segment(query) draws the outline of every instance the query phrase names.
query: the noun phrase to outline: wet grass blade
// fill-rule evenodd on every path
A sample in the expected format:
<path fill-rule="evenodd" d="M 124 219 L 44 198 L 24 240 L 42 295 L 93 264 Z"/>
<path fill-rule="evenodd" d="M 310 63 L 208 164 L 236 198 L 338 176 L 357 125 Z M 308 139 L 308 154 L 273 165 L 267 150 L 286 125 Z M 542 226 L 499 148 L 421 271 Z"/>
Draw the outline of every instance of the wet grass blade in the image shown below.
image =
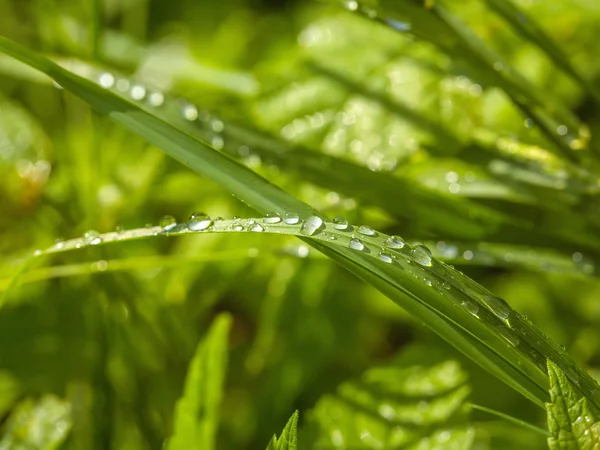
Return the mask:
<path fill-rule="evenodd" d="M 201 174 L 213 180 L 258 211 L 283 213 L 294 211 L 298 216 L 297 227 L 294 233 L 379 290 L 477 363 L 541 407 L 547 398 L 548 379 L 545 368 L 547 358 L 555 361 L 572 380 L 577 380 L 580 392 L 596 405 L 600 405 L 600 392 L 596 382 L 577 366 L 568 355 L 529 322 L 520 316 L 503 301 L 469 278 L 432 258 L 428 250 L 418 246 L 413 248 L 390 237 L 370 229 L 344 226 L 344 230 L 312 213 L 312 209 L 237 162 L 128 102 L 13 42 L 0 37 L 0 50 L 52 76 L 59 84 L 111 118 Z M 264 218 L 245 225 L 251 231 L 259 231 L 254 225 L 277 228 Z M 155 230 L 134 233 L 132 237 L 146 237 L 166 230 Z M 89 244 L 119 239 L 116 233 L 100 240 L 92 239 Z M 232 225 L 223 220 L 218 226 Z M 389 256 L 393 250 L 396 259 Z"/>

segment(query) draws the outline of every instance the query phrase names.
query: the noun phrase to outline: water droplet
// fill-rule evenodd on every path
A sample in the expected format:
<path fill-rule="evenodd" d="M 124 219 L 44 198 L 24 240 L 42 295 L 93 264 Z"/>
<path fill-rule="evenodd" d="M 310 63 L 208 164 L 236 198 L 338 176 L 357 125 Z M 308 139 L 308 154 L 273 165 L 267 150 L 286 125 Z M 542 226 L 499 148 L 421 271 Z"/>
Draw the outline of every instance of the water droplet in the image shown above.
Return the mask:
<path fill-rule="evenodd" d="M 84 234 L 84 243 L 88 245 L 97 245 L 101 243 L 102 239 L 97 231 L 94 230 L 90 230 Z"/>
<path fill-rule="evenodd" d="M 466 260 L 472 260 L 474 256 L 474 253 L 470 250 L 466 250 L 463 254 L 463 258 Z"/>
<path fill-rule="evenodd" d="M 472 315 L 477 317 L 478 315 L 479 309 L 475 303 L 468 301 L 463 301 L 460 305 Z"/>
<path fill-rule="evenodd" d="M 33 252 L 33 256 L 35 256 L 36 257 L 41 255 L 42 254 L 42 250 L 38 249 L 37 249 Z"/>
<path fill-rule="evenodd" d="M 411 24 L 406 22 L 404 22 L 389 18 L 387 18 L 386 21 L 388 25 L 389 25 L 396 30 L 403 32 L 405 32 L 411 30 Z"/>
<path fill-rule="evenodd" d="M 349 226 L 348 220 L 341 216 L 336 216 L 333 220 L 334 227 L 339 230 L 347 230 Z"/>
<path fill-rule="evenodd" d="M 290 225 L 294 225 L 298 223 L 300 219 L 298 214 L 294 212 L 286 212 L 284 216 L 283 222 L 286 224 Z"/>
<path fill-rule="evenodd" d="M 568 129 L 565 125 L 561 125 L 557 127 L 557 133 L 562 136 L 566 135 L 568 131 Z"/>
<path fill-rule="evenodd" d="M 323 220 L 317 216 L 312 216 L 307 218 L 302 225 L 300 232 L 305 235 L 310 236 L 314 234 L 321 228 L 323 224 Z"/>
<path fill-rule="evenodd" d="M 426 285 L 430 287 L 432 287 L 432 282 L 428 278 L 424 278 L 423 280 Z"/>
<path fill-rule="evenodd" d="M 527 128 L 532 128 L 534 124 L 534 123 L 533 119 L 530 118 L 526 118 L 524 121 L 524 126 Z"/>
<path fill-rule="evenodd" d="M 249 227 L 249 231 L 254 232 L 260 232 L 264 231 L 264 228 L 259 224 L 257 223 L 255 223 Z"/>
<path fill-rule="evenodd" d="M 139 85 L 133 85 L 130 91 L 130 96 L 133 100 L 140 101 L 144 99 L 146 95 L 146 90 L 143 86 Z"/>
<path fill-rule="evenodd" d="M 100 86 L 106 89 L 109 89 L 113 87 L 115 83 L 115 79 L 113 75 L 109 73 L 102 73 L 99 78 L 99 82 Z"/>
<path fill-rule="evenodd" d="M 428 267 L 432 265 L 432 255 L 430 250 L 426 247 L 422 245 L 417 245 L 411 250 L 411 255 L 414 261 L 423 266 Z"/>
<path fill-rule="evenodd" d="M 384 242 L 384 246 L 388 248 L 394 249 L 398 249 L 402 248 L 406 245 L 404 240 L 398 236 L 391 236 Z"/>
<path fill-rule="evenodd" d="M 271 224 L 275 224 L 281 222 L 281 217 L 278 213 L 274 212 L 270 212 L 266 214 L 265 215 L 264 219 L 264 223 Z"/>
<path fill-rule="evenodd" d="M 355 11 L 357 10 L 359 5 L 357 1 L 355 0 L 351 0 L 346 3 L 346 8 L 351 11 Z"/>
<path fill-rule="evenodd" d="M 129 90 L 130 86 L 130 82 L 126 79 L 119 79 L 116 84 L 116 88 L 121 92 L 126 92 Z"/>
<path fill-rule="evenodd" d="M 240 232 L 244 230 L 244 227 L 240 224 L 234 224 L 231 226 L 231 230 L 234 231 Z"/>
<path fill-rule="evenodd" d="M 211 146 L 216 149 L 219 150 L 223 149 L 223 148 L 225 144 L 223 137 L 219 135 L 215 135 L 211 140 Z"/>
<path fill-rule="evenodd" d="M 449 282 L 445 281 L 440 285 L 445 289 L 448 290 L 452 289 L 451 288 L 451 284 Z"/>
<path fill-rule="evenodd" d="M 376 236 L 376 231 L 372 228 L 368 226 L 361 226 L 358 228 L 358 232 L 361 234 L 368 236 Z"/>
<path fill-rule="evenodd" d="M 176 219 L 174 217 L 169 215 L 166 215 L 161 218 L 159 222 L 159 226 L 166 232 L 173 230 L 177 225 Z"/>
<path fill-rule="evenodd" d="M 212 122 L 211 127 L 214 132 L 219 133 L 223 131 L 224 129 L 224 123 L 220 120 L 217 119 Z"/>
<path fill-rule="evenodd" d="M 207 215 L 203 213 L 196 212 L 191 215 L 187 224 L 187 228 L 191 231 L 199 231 L 208 229 L 213 223 L 212 219 Z"/>
<path fill-rule="evenodd" d="M 361 240 L 356 238 L 352 238 L 349 243 L 349 247 L 355 250 L 359 250 L 360 251 L 364 250 L 365 247 Z"/>
<path fill-rule="evenodd" d="M 496 328 L 497 331 L 500 336 L 512 346 L 516 346 L 519 345 L 520 341 L 519 337 L 515 335 L 512 331 L 503 326 L 500 326 Z"/>
<path fill-rule="evenodd" d="M 198 109 L 193 105 L 186 105 L 183 109 L 183 116 L 186 120 L 190 121 L 194 121 L 198 118 L 199 112 L 198 114 Z"/>
<path fill-rule="evenodd" d="M 583 260 L 583 256 L 582 253 L 578 252 L 574 252 L 572 255 L 572 259 L 575 263 L 579 263 L 580 262 Z"/>
<path fill-rule="evenodd" d="M 164 102 L 164 95 L 160 92 L 155 92 L 151 93 L 148 99 L 149 104 L 154 107 L 158 107 L 162 105 Z"/>
<path fill-rule="evenodd" d="M 380 260 L 386 263 L 391 263 L 393 262 L 393 258 L 391 254 L 381 251 L 378 255 L 379 260 Z"/>
<path fill-rule="evenodd" d="M 501 298 L 493 296 L 484 296 L 483 298 L 485 302 L 493 314 L 502 320 L 506 320 L 509 316 L 511 312 L 511 309 L 507 302 Z"/>
<path fill-rule="evenodd" d="M 60 238 L 56 238 L 58 239 L 55 239 L 55 248 L 58 249 L 62 249 L 64 246 L 64 240 Z"/>

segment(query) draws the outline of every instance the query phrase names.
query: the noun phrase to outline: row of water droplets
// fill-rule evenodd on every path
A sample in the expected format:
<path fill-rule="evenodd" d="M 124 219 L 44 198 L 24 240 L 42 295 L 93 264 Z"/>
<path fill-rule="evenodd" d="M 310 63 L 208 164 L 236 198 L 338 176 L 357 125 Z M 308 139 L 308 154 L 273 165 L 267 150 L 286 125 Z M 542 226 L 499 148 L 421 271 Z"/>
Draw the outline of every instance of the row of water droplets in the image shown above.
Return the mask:
<path fill-rule="evenodd" d="M 387 236 L 366 225 L 354 226 L 341 216 L 328 220 L 316 215 L 304 218 L 293 212 L 284 213 L 270 212 L 259 218 L 235 218 L 227 220 L 220 217 L 212 218 L 204 213 L 193 213 L 186 222 L 178 223 L 173 216 L 164 216 L 156 226 L 130 230 L 117 229 L 113 232 L 101 234 L 93 230 L 76 239 L 58 242 L 45 253 L 51 253 L 111 242 L 152 236 L 210 232 L 229 232 L 274 233 L 304 236 L 337 244 L 375 258 L 385 264 L 402 266 L 412 276 L 419 279 L 430 288 L 436 288 L 443 297 L 453 299 L 453 304 L 491 328 L 511 346 L 519 349 L 529 357 L 540 370 L 545 370 L 545 357 L 539 350 L 543 342 L 551 342 L 548 337 L 532 328 L 526 316 L 515 313 L 503 299 L 492 295 L 473 281 L 433 258 L 431 251 L 424 245 L 410 245 L 398 236 Z M 558 357 L 556 362 L 574 383 L 579 384 L 579 376 L 575 364 L 563 364 Z M 564 347 L 556 347 L 555 351 L 568 360 Z M 537 342 L 532 344 L 532 336 L 536 336 Z M 524 346 L 519 334 L 526 340 Z M 37 250 L 36 255 L 44 254 Z"/>

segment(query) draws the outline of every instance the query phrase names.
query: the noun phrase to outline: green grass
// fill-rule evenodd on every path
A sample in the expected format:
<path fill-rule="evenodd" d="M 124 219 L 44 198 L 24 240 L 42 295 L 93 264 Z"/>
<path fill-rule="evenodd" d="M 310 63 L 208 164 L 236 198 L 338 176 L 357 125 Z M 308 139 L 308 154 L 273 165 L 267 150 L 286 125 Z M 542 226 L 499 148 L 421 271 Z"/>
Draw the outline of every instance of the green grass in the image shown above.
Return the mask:
<path fill-rule="evenodd" d="M 597 262 L 599 255 L 598 66 L 586 63 L 598 48 L 592 32 L 600 14 L 593 2 L 557 3 L 557 11 L 536 4 L 471 1 L 462 5 L 383 0 L 295 6 L 285 11 L 257 10 L 241 4 L 197 5 L 183 1 L 167 13 L 157 1 L 116 7 L 94 0 L 80 10 L 71 4 L 56 23 L 43 14 L 56 8 L 52 0 L 24 13 L 36 20 L 33 36 L 14 26 L 18 13 L 10 1 L 6 7 L 7 38 L 0 37 L 3 151 L 3 231 L 0 330 L 0 411 L 4 416 L 0 448 L 271 448 L 592 448 L 598 444 L 597 418 L 600 411 Z"/>

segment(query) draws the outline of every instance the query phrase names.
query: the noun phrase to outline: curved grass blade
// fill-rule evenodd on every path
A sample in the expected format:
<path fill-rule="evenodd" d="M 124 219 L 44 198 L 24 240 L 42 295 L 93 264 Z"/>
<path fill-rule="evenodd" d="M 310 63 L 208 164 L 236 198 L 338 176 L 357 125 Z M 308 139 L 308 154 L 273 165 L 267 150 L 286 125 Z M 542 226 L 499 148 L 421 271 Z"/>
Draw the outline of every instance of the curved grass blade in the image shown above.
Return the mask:
<path fill-rule="evenodd" d="M 323 222 L 322 217 L 310 215 L 311 208 L 219 152 L 96 85 L 73 74 L 29 50 L 4 38 L 0 38 L 0 50 L 54 77 L 57 82 L 118 122 L 200 173 L 214 180 L 259 211 L 281 213 L 293 211 L 303 220 L 297 232 L 309 243 L 381 291 L 477 363 L 542 408 L 547 396 L 548 379 L 545 370 L 545 359 L 553 359 L 578 382 L 582 394 L 600 406 L 600 391 L 592 378 L 575 365 L 569 356 L 530 323 L 519 316 L 504 302 L 470 279 L 432 258 L 426 248 L 401 245 L 402 257 L 394 259 L 387 256 L 386 236 L 368 228 L 351 228 L 346 232 L 361 234 L 342 240 L 347 245 L 340 245 L 340 239 L 330 239 L 336 224 Z M 138 237 L 147 236 L 147 232 L 135 232 Z M 90 244 L 103 242 L 93 238 Z"/>

